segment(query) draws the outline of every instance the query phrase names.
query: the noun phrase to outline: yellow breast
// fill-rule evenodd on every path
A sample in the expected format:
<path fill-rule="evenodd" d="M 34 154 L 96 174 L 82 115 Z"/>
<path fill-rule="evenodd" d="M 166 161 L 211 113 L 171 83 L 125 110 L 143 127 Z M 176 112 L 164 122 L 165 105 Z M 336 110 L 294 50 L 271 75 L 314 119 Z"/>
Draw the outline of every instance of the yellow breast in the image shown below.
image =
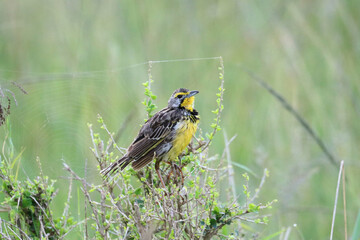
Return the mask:
<path fill-rule="evenodd" d="M 178 123 L 178 124 L 174 140 L 173 141 L 173 146 L 171 150 L 169 151 L 168 155 L 168 159 L 171 160 L 177 158 L 185 149 L 189 144 L 191 140 L 197 129 L 198 122 L 195 123 L 189 120 L 185 120 L 183 121 Z"/>

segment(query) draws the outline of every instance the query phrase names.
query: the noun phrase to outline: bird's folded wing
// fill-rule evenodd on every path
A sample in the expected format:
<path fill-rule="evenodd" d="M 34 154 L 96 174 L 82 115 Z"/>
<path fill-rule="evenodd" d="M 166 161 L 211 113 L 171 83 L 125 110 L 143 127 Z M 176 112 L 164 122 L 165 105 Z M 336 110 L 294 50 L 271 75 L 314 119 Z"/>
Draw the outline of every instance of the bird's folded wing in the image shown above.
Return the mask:
<path fill-rule="evenodd" d="M 152 121 L 146 123 L 141 130 L 138 136 L 128 150 L 128 156 L 137 161 L 151 153 L 151 156 L 150 162 L 153 156 L 154 151 L 158 145 L 162 143 L 169 135 L 173 129 L 176 122 L 175 121 L 171 121 L 167 118 L 162 116 L 165 112 L 158 112 L 159 116 L 154 116 Z"/>

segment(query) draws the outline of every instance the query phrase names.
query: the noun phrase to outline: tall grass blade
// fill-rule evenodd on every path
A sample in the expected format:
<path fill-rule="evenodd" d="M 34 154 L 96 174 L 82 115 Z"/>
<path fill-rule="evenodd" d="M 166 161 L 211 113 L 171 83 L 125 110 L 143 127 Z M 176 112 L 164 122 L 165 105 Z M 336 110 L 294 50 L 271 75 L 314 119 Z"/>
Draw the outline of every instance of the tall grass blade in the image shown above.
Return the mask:
<path fill-rule="evenodd" d="M 330 240 L 334 239 L 333 238 L 334 227 L 335 223 L 336 211 L 338 199 L 340 184 L 341 179 L 342 171 L 344 165 L 344 161 L 342 160 L 340 164 L 340 167 L 338 177 L 337 186 L 336 190 L 335 201 L 333 210 L 333 214 L 331 227 Z"/>
<path fill-rule="evenodd" d="M 359 210 L 355 224 L 353 232 L 351 239 L 352 240 L 359 240 L 360 238 L 360 210 Z"/>

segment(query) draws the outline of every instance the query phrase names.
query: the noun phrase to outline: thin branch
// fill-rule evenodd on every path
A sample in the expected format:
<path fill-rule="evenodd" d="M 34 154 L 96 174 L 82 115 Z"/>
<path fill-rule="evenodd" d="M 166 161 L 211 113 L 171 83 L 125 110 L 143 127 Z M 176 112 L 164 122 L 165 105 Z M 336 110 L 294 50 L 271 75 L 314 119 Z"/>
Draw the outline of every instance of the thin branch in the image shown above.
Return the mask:
<path fill-rule="evenodd" d="M 85 222 L 85 239 L 88 239 L 89 238 L 88 234 L 87 221 L 87 199 L 85 196 L 84 201 L 84 214 L 85 220 L 84 218 Z M 87 176 L 87 159 L 85 159 L 84 174 L 85 179 Z M 82 186 L 86 189 L 84 190 L 87 191 L 87 186 L 85 185 L 84 187 L 84 185 Z M 68 168 L 70 170 L 71 170 L 69 166 Z"/>
<path fill-rule="evenodd" d="M 28 240 L 31 240 L 31 238 L 22 230 L 17 226 L 13 224 L 12 223 L 0 218 L 0 221 L 3 221 L 4 223 L 9 225 L 19 230 L 19 232 L 23 235 L 21 236 L 25 236 Z M 21 239 L 23 238 L 18 238 Z M 6 229 L 6 226 L 5 227 Z"/>
<path fill-rule="evenodd" d="M 111 141 L 108 145 L 107 149 L 106 150 L 107 152 L 110 148 L 110 146 L 113 146 L 115 144 L 116 147 L 121 154 L 124 154 L 127 149 L 125 148 L 121 148 L 118 146 L 117 146 L 115 141 L 113 137 L 113 135 L 108 129 L 105 123 L 102 123 L 102 126 L 105 130 L 109 136 L 111 140 Z M 98 118 L 102 118 L 101 117 L 98 113 Z M 93 130 L 90 127 L 91 131 Z M 92 139 L 93 141 L 93 136 Z M 94 144 L 95 146 L 95 143 Z"/>
<path fill-rule="evenodd" d="M 131 219 L 127 216 L 126 215 L 126 214 L 121 211 L 120 208 L 113 198 L 113 197 L 110 193 L 110 198 L 111 202 L 113 205 L 122 216 L 129 221 L 131 221 Z"/>
<path fill-rule="evenodd" d="M 43 213 L 50 223 L 53 229 L 56 231 L 57 235 L 60 235 L 60 233 L 55 226 L 53 220 L 50 218 L 49 217 L 46 212 L 45 210 L 33 196 L 30 196 L 39 207 Z"/>
<path fill-rule="evenodd" d="M 72 186 L 73 180 L 74 179 L 70 178 L 68 194 L 67 200 L 63 213 L 63 215 L 65 218 L 63 226 L 63 228 L 66 228 L 66 226 L 69 214 L 68 212 L 70 207 L 70 202 L 72 190 Z"/>
<path fill-rule="evenodd" d="M 38 219 L 40 223 L 40 239 L 43 239 L 43 236 L 45 236 L 45 239 L 48 239 L 48 234 L 46 234 L 46 233 L 42 219 L 41 215 L 39 215 L 39 219 Z"/>
<path fill-rule="evenodd" d="M 93 149 L 92 151 L 94 152 L 95 156 L 99 162 L 100 157 L 98 153 L 96 144 L 94 139 L 94 135 L 91 125 L 89 127 L 91 139 L 93 144 Z M 99 163 L 100 165 L 100 162 Z"/>
<path fill-rule="evenodd" d="M 148 61 L 148 87 L 147 87 L 150 92 L 151 92 L 151 82 L 153 81 L 152 78 L 152 63 L 153 63 L 152 61 Z M 149 115 L 151 114 L 148 110 L 147 113 L 147 117 L 148 119 L 152 116 Z M 149 95 L 147 100 L 148 104 L 151 99 L 151 95 Z"/>
<path fill-rule="evenodd" d="M 236 199 L 237 194 L 236 192 L 236 188 L 234 176 L 234 170 L 231 162 L 230 147 L 229 149 L 230 142 L 227 137 L 226 131 L 224 130 L 223 132 L 225 144 L 225 149 L 227 161 L 227 166 L 228 173 L 229 183 L 231 187 L 233 196 L 233 199 Z M 234 139 L 235 137 L 231 138 Z"/>
<path fill-rule="evenodd" d="M 250 203 L 255 202 L 253 201 L 257 198 L 260 191 L 263 186 L 263 185 L 265 182 L 265 180 L 267 176 L 267 172 L 268 172 L 267 168 L 265 168 L 263 174 L 263 175 L 260 182 L 259 186 L 255 191 L 255 193 L 253 197 L 251 198 Z"/>
<path fill-rule="evenodd" d="M 14 230 L 8 226 L 7 227 L 14 235 L 20 239 L 22 238 L 20 236 L 16 234 Z M 11 239 L 11 238 L 10 237 L 10 239 Z"/>
<path fill-rule="evenodd" d="M 12 96 L 17 107 L 17 104 L 18 106 L 17 101 L 15 95 L 11 90 L 7 89 L 5 89 L 5 91 L 10 93 Z M 8 97 L 8 99 L 9 99 L 9 98 Z"/>
<path fill-rule="evenodd" d="M 25 94 L 29 94 L 27 92 L 19 83 L 15 82 L 10 82 L 15 86 L 19 89 L 19 90 Z"/>
<path fill-rule="evenodd" d="M 2 231 L 0 231 L 1 238 L 2 236 L 3 238 L 8 240 L 12 240 L 10 237 L 2 233 Z M 21 238 L 20 237 L 20 239 L 21 239 Z"/>
<path fill-rule="evenodd" d="M 63 161 L 63 165 L 65 169 L 66 170 L 76 179 L 80 181 L 82 183 L 83 187 L 81 188 L 85 196 L 85 221 L 87 218 L 87 207 L 86 200 L 89 202 L 90 206 L 93 211 L 95 219 L 95 221 L 98 227 L 99 232 L 103 237 L 103 229 L 99 226 L 101 226 L 100 223 L 97 208 L 95 208 L 92 201 L 88 191 L 87 190 L 87 185 L 88 185 L 85 179 L 81 178 L 64 162 Z M 88 239 L 88 233 L 86 221 L 85 223 L 85 239 Z M 86 168 L 87 170 L 87 161 L 85 161 L 85 178 L 87 174 Z"/>
<path fill-rule="evenodd" d="M 79 222 L 74 225 L 73 225 L 68 229 L 67 230 L 65 234 L 61 236 L 60 240 L 61 239 L 64 239 L 71 231 L 82 224 L 84 224 L 86 221 L 86 219 L 83 220 Z"/>
<path fill-rule="evenodd" d="M 225 75 L 224 68 L 224 64 L 223 59 L 220 55 L 219 59 L 220 65 L 219 71 L 220 69 L 220 77 L 221 81 L 220 88 L 220 98 L 219 96 L 220 101 L 218 103 L 218 109 L 217 107 L 218 112 L 217 114 L 216 121 L 213 132 L 211 134 L 212 137 L 216 134 L 220 121 L 223 108 L 223 104 L 224 86 L 224 73 Z M 209 139 L 206 143 L 202 148 L 202 152 L 207 148 L 208 148 L 212 140 L 213 139 Z"/>

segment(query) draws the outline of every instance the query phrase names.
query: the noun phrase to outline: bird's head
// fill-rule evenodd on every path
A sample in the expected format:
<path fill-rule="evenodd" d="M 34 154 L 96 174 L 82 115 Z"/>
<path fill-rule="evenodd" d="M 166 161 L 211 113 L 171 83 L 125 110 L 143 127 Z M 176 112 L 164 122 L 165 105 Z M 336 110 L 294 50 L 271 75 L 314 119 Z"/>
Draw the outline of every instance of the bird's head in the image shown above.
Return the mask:
<path fill-rule="evenodd" d="M 193 96 L 200 92 L 198 91 L 188 91 L 190 90 L 184 88 L 180 88 L 180 89 L 175 90 L 171 96 L 168 102 L 168 107 L 171 108 L 178 108 L 182 107 L 192 112 L 193 110 L 195 97 Z"/>

